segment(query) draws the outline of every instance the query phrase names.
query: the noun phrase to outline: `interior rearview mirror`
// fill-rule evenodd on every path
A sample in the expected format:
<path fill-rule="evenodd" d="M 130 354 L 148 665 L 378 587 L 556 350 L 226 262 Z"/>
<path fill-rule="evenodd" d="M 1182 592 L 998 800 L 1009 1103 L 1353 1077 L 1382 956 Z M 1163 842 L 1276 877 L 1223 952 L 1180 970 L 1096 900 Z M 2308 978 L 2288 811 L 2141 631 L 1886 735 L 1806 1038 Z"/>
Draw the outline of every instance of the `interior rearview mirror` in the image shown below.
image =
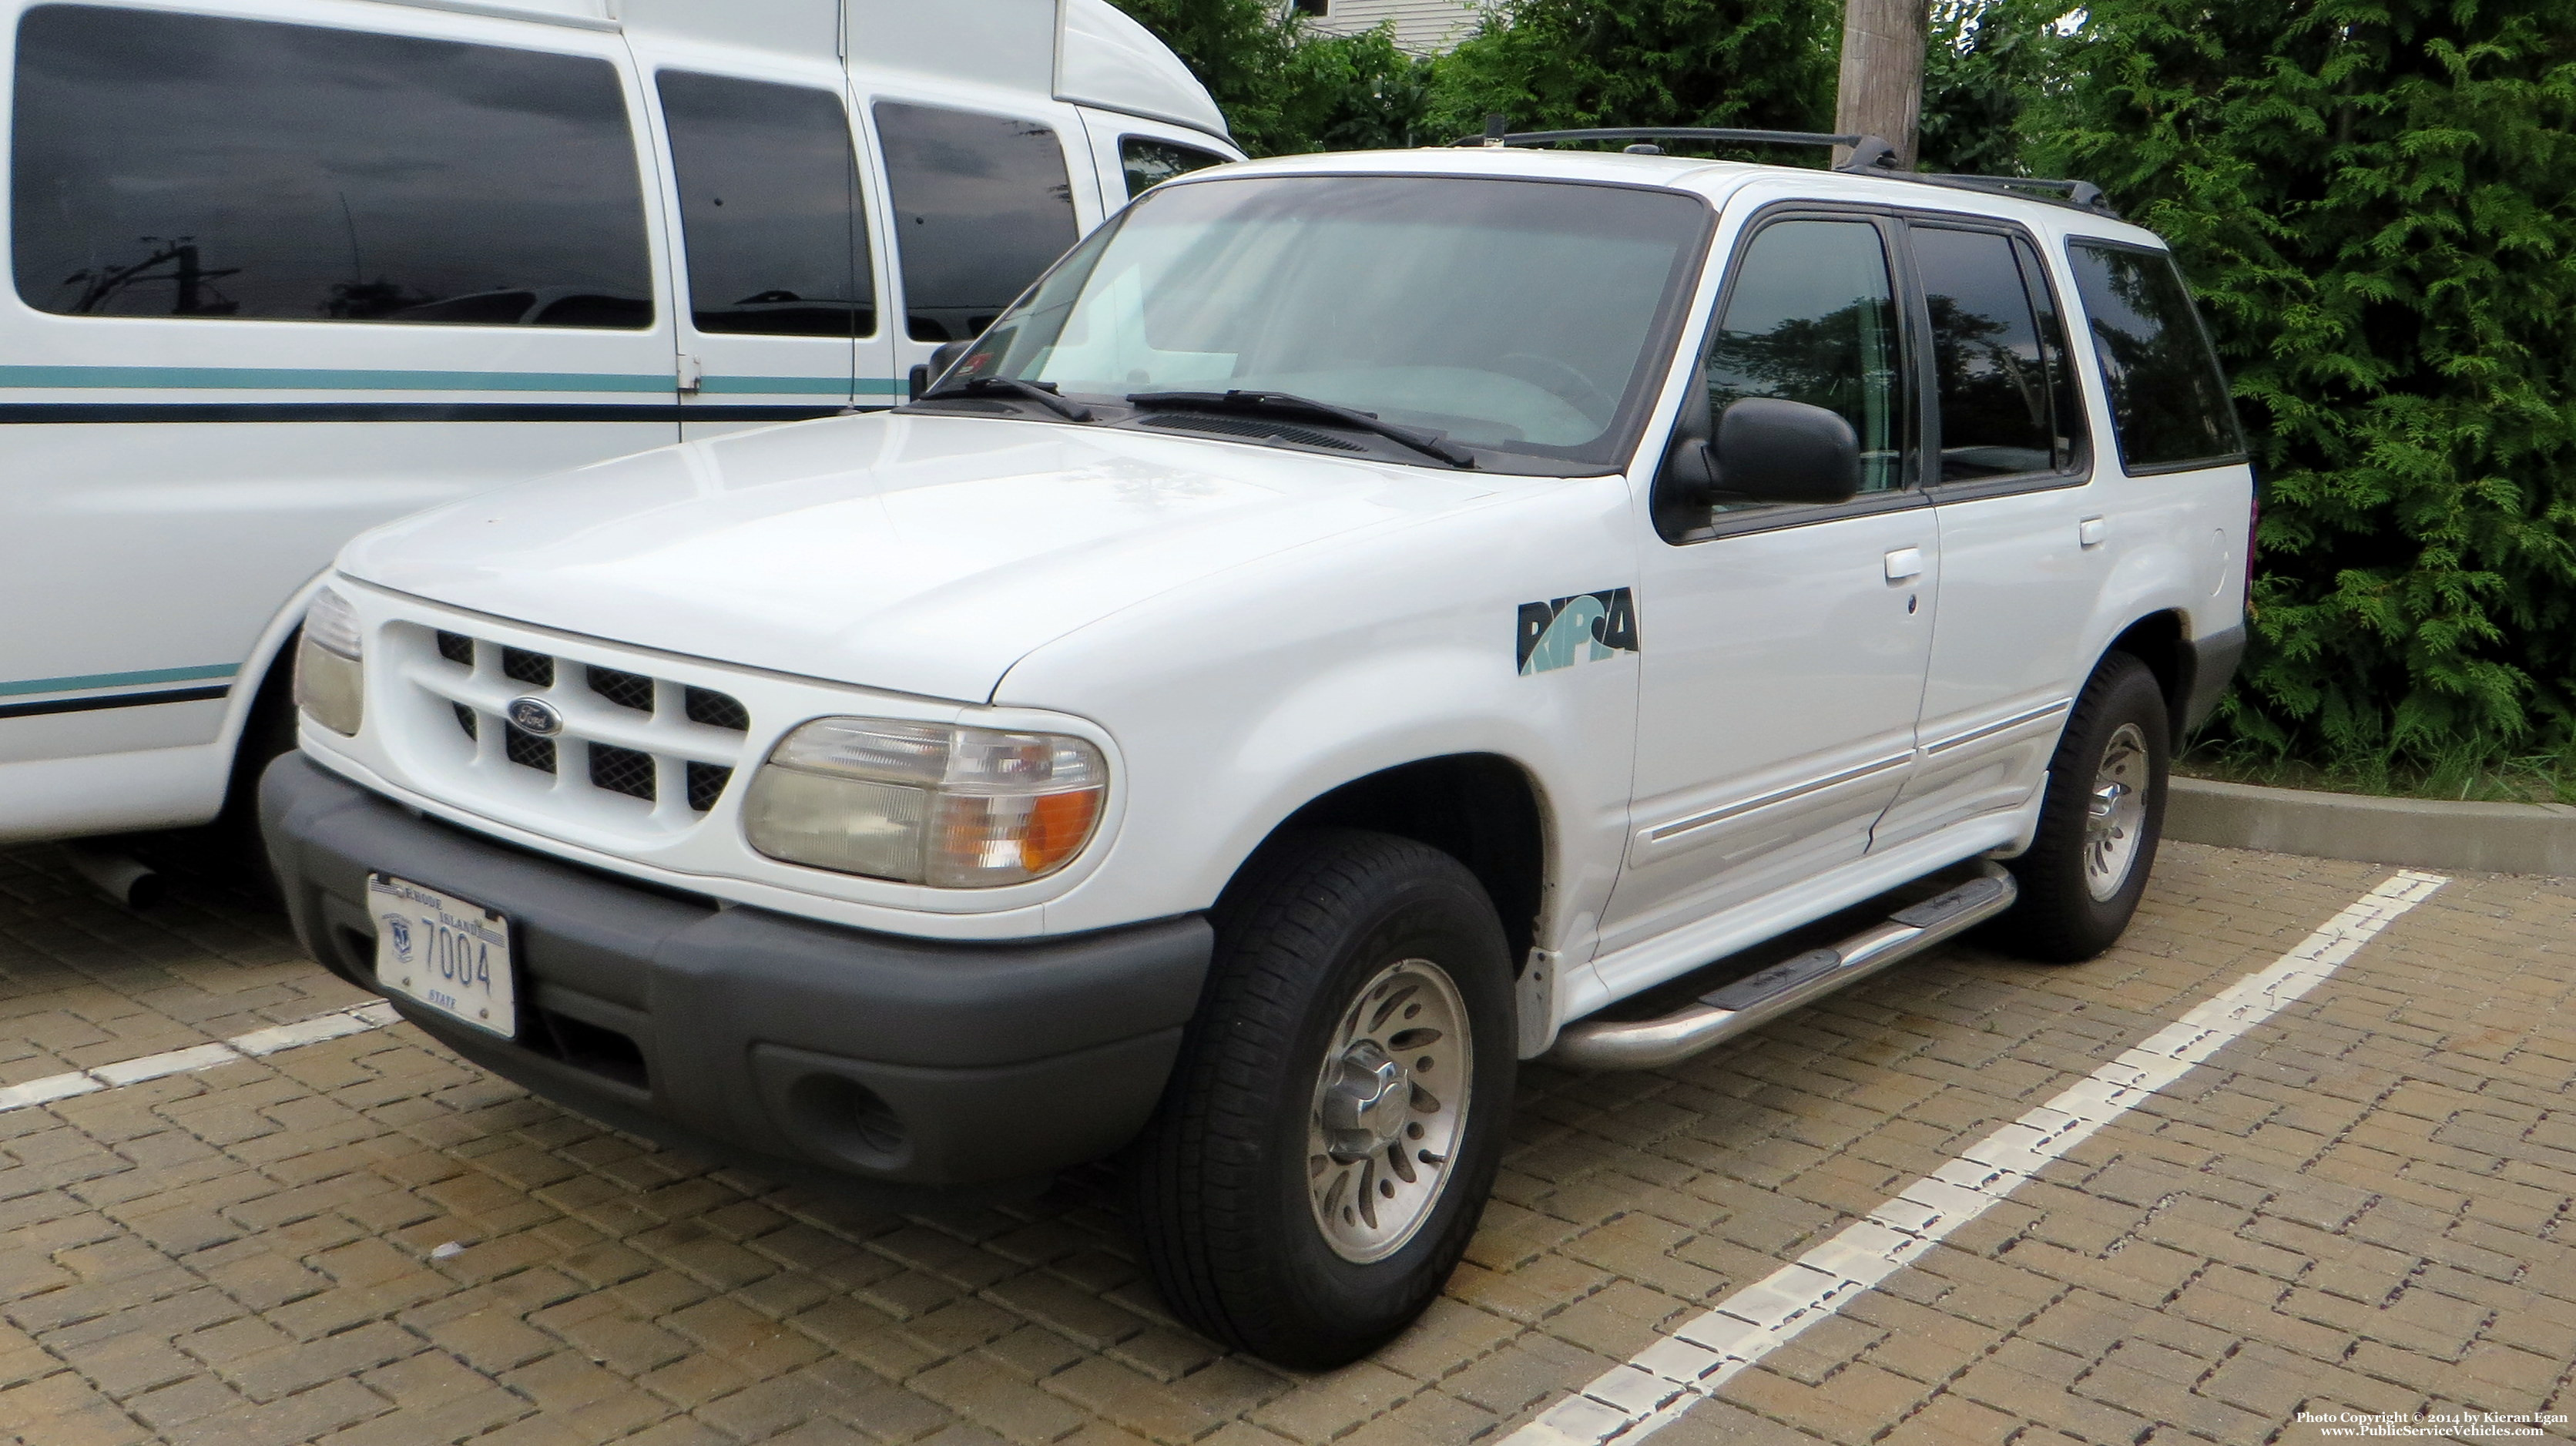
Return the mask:
<path fill-rule="evenodd" d="M 1822 407 L 1776 398 L 1753 397 L 1736 400 L 1717 417 L 1711 451 L 1717 492 L 1751 501 L 1789 503 L 1834 503 L 1848 500 L 1858 493 L 1860 481 L 1859 448 L 1854 428 L 1844 418 Z"/>

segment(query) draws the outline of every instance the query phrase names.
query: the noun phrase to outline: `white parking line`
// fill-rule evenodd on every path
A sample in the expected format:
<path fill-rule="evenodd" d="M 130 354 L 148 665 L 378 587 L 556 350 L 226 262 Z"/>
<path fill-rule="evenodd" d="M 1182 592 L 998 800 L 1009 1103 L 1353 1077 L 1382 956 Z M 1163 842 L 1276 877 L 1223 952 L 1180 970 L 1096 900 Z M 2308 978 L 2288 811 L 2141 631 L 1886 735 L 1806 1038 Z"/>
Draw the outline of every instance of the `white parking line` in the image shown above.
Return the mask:
<path fill-rule="evenodd" d="M 241 1060 L 384 1027 L 399 1020 L 392 1004 L 380 1001 L 238 1035 L 225 1040 L 97 1066 L 90 1069 L 45 1077 L 0 1089 L 0 1113 L 176 1074 L 199 1071 Z"/>
<path fill-rule="evenodd" d="M 1734 1294 L 1559 1404 L 1509 1438 L 1504 1446 L 1627 1446 L 1668 1425 L 1755 1362 L 1922 1256 L 1942 1239 L 2001 1201 L 2039 1169 L 2311 990 L 2386 926 L 2450 880 L 2409 870 L 2396 874 L 2330 920 L 2270 966 L 2237 982 L 2058 1096 L 1994 1133 L 1788 1266 Z"/>

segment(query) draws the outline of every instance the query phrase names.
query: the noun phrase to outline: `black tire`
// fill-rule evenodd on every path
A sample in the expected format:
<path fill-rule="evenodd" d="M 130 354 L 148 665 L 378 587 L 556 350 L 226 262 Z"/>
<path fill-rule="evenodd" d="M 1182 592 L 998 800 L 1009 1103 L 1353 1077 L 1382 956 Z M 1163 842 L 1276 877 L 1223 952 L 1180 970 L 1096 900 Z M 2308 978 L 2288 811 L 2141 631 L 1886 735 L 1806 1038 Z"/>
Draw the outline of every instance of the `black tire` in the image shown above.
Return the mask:
<path fill-rule="evenodd" d="M 2054 755 L 2034 843 L 2021 857 L 2006 861 L 2021 892 L 2017 904 L 1988 927 L 1990 939 L 2005 950 L 2041 963 L 2074 963 L 2095 958 L 2124 933 L 2147 885 L 2160 841 L 2167 791 L 2170 733 L 2167 705 L 2157 679 L 2145 664 L 2130 654 L 2115 651 L 2104 658 L 2079 696 Z M 2142 803 L 2121 840 L 2130 846 L 2117 888 L 2096 892 L 2109 881 L 2088 867 L 2094 844 L 2088 807 L 2116 741 L 2143 754 Z"/>
<path fill-rule="evenodd" d="M 1218 937 L 1210 975 L 1157 1115 L 1130 1155 L 1127 1178 L 1144 1257 L 1175 1315 L 1214 1339 L 1288 1367 L 1319 1370 L 1351 1362 L 1395 1336 L 1436 1297 L 1464 1252 L 1486 1202 L 1504 1142 L 1516 1068 L 1509 951 L 1492 903 L 1476 879 L 1451 856 L 1410 840 L 1356 829 L 1313 829 L 1277 839 L 1246 865 L 1212 915 Z M 1469 1036 L 1445 1071 L 1471 1080 L 1442 1173 L 1426 1172 L 1409 1236 L 1382 1242 L 1391 1254 L 1357 1263 L 1326 1237 L 1325 1204 L 1310 1194 L 1311 1130 L 1321 1128 L 1322 1068 L 1352 1026 L 1367 1019 L 1360 995 L 1391 970 L 1420 982 L 1420 961 L 1435 963 L 1455 989 L 1441 1007 L 1462 1006 Z M 1360 1182 L 1347 1199 L 1398 1188 L 1392 1170 L 1373 1181 L 1378 1156 L 1353 1148 L 1315 1174 Z M 1397 1110 L 1387 1115 L 1400 1154 L 1422 1120 Z M 1386 1031 L 1386 1042 L 1410 1057 L 1417 1046 L 1400 1042 L 1409 1031 Z M 1358 1229 L 1357 1215 L 1337 1209 L 1346 1229 Z"/>

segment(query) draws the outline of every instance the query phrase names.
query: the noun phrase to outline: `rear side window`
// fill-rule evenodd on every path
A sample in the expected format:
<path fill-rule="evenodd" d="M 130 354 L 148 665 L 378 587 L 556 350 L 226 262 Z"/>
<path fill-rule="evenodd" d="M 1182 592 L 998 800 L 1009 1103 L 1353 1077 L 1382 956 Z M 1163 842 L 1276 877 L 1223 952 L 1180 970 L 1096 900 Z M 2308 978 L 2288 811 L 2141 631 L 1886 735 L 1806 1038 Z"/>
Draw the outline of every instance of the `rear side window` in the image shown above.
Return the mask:
<path fill-rule="evenodd" d="M 2024 248 L 2004 234 L 1917 225 L 1909 234 L 1926 305 L 1934 358 L 1933 384 L 1940 422 L 1940 481 L 1957 481 L 2057 471 L 2073 462 L 2076 418 L 2056 314 L 2042 303 L 2046 282 L 2021 264 Z"/>
<path fill-rule="evenodd" d="M 2216 359 L 2173 260 L 2163 252 L 2096 241 L 2076 241 L 2068 248 L 2080 295 L 2092 329 L 2125 470 L 2134 473 L 2177 469 L 2228 461 L 2243 454 L 2244 445 Z"/>
<path fill-rule="evenodd" d="M 850 337 L 875 333 L 875 308 L 851 132 L 841 100 L 827 90 L 665 70 L 656 77 L 680 195 L 693 321 L 702 333 Z"/>
<path fill-rule="evenodd" d="M 1189 172 L 1225 163 L 1225 157 L 1203 150 L 1156 138 L 1129 136 L 1121 138 L 1120 153 L 1127 195 L 1132 198 L 1164 181 Z"/>
<path fill-rule="evenodd" d="M 940 342 L 969 338 L 982 330 L 1077 239 L 1078 230 L 1063 150 L 1053 129 L 1027 120 L 882 101 L 874 107 L 895 216 L 909 336 L 916 341 Z"/>
<path fill-rule="evenodd" d="M 29 10 L 20 24 L 14 109 L 12 229 L 16 290 L 29 305 L 56 314 L 627 328 L 652 325 L 652 283 L 637 159 L 619 75 L 606 60 L 276 23 L 53 4 Z"/>

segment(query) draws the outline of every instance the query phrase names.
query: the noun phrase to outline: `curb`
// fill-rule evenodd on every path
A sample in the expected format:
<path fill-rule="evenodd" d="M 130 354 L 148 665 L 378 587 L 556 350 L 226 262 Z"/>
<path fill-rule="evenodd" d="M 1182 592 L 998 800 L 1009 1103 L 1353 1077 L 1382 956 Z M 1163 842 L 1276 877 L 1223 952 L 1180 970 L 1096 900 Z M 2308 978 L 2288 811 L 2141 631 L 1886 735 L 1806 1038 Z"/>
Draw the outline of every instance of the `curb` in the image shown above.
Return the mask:
<path fill-rule="evenodd" d="M 2440 801 L 2301 791 L 2177 776 L 2171 777 L 2163 837 L 2176 841 L 2378 863 L 2521 874 L 2576 876 L 2576 808 L 2568 805 Z"/>

